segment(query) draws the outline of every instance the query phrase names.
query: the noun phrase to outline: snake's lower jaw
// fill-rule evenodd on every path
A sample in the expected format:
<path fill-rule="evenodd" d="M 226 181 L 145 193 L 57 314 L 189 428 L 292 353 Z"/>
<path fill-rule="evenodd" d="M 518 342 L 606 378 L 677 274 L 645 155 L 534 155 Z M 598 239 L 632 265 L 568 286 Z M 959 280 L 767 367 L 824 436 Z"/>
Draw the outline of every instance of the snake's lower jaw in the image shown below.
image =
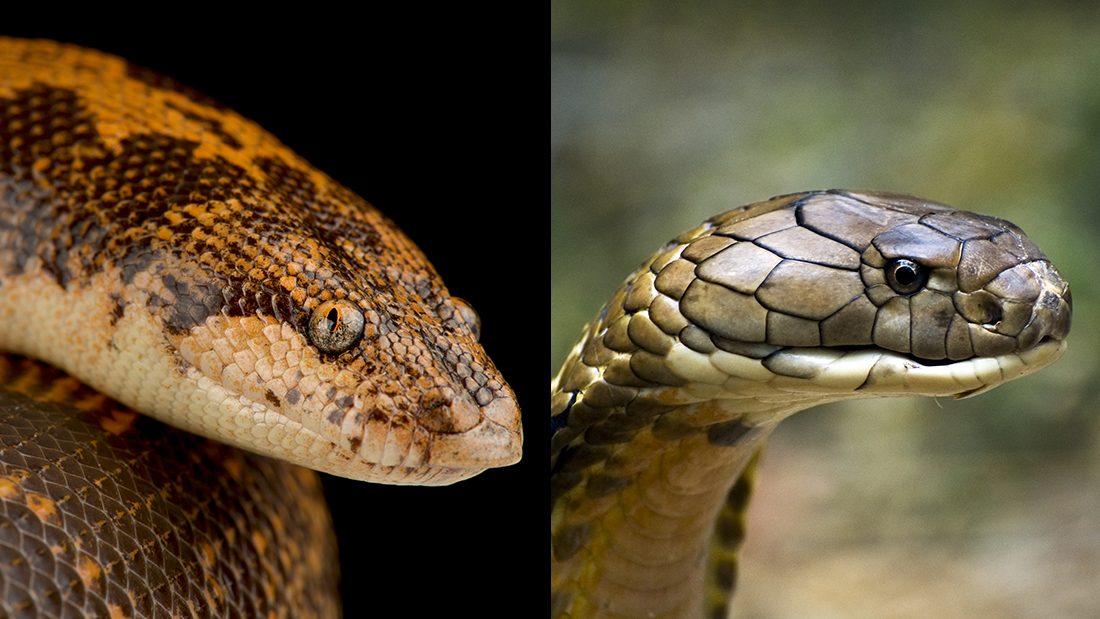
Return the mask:
<path fill-rule="evenodd" d="M 1060 358 L 1067 348 L 1067 341 L 1046 338 L 1032 348 L 994 357 L 980 357 L 944 364 L 929 363 L 906 355 L 887 351 L 881 354 L 868 371 L 866 382 L 858 389 L 868 396 L 877 395 L 920 395 L 938 397 L 966 398 L 986 392 L 1008 381 L 1025 376 L 1046 367 Z"/>
<path fill-rule="evenodd" d="M 475 476 L 487 469 L 511 465 L 519 461 L 521 455 L 522 437 L 519 408 L 513 398 L 497 398 L 481 408 L 464 398 L 452 402 L 445 417 L 453 419 L 476 417 L 476 423 L 459 431 L 452 427 L 447 431 L 425 426 L 422 419 L 418 427 L 411 430 L 411 436 L 400 437 L 392 426 L 381 436 L 365 436 L 357 452 L 349 451 L 346 446 L 334 446 L 349 462 L 328 472 L 341 476 L 381 484 L 439 486 L 452 484 Z"/>
<path fill-rule="evenodd" d="M 1056 361 L 1066 351 L 1066 340 L 1046 337 L 1029 349 L 988 357 L 978 357 L 952 362 L 939 362 L 920 359 L 907 354 L 876 348 L 829 351 L 811 348 L 789 348 L 778 351 L 766 359 L 766 366 L 777 375 L 770 383 L 778 392 L 819 397 L 823 390 L 832 390 L 835 399 L 888 396 L 922 396 L 963 398 L 983 393 L 1001 384 L 1037 371 Z"/>
<path fill-rule="evenodd" d="M 996 358 L 1001 365 L 1002 380 L 992 384 L 954 394 L 955 399 L 967 398 L 984 393 L 1004 382 L 1030 374 L 1048 366 L 1059 359 L 1067 349 L 1068 344 L 1066 340 L 1058 340 L 1050 338 L 1046 338 L 1033 348 L 1010 355 Z"/>

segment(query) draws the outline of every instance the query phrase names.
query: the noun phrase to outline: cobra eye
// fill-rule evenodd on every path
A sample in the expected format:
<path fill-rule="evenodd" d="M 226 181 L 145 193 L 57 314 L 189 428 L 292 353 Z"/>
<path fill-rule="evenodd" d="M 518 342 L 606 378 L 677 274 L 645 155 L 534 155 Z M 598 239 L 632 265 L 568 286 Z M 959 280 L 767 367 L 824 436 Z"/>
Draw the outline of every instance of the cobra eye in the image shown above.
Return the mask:
<path fill-rule="evenodd" d="M 314 346 L 323 352 L 336 355 L 346 352 L 358 343 L 363 334 L 365 320 L 361 311 L 352 303 L 346 300 L 341 299 L 323 302 L 314 310 L 309 323 L 309 337 Z"/>
<path fill-rule="evenodd" d="M 925 268 L 912 260 L 902 258 L 891 260 L 885 267 L 887 282 L 894 291 L 901 295 L 910 295 L 922 289 L 927 280 L 927 273 Z"/>

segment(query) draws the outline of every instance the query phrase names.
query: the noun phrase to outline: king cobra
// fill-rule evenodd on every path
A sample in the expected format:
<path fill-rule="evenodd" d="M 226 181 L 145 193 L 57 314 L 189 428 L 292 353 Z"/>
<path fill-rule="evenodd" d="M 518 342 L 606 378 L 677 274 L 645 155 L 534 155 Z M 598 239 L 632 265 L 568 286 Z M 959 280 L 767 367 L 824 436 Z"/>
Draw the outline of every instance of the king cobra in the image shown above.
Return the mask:
<path fill-rule="evenodd" d="M 450 294 L 423 253 L 379 211 L 293 153 L 259 126 L 178 83 L 108 54 L 53 42 L 0 38 L 0 349 L 23 356 L 0 359 L 0 617 L 248 616 L 331 617 L 337 613 L 335 559 L 316 475 L 291 464 L 354 479 L 387 484 L 445 485 L 519 460 L 522 438 L 515 396 L 478 343 L 479 321 L 471 306 Z M 134 415 L 136 410 L 181 430 Z M 221 441 L 220 446 L 181 431 Z"/>
<path fill-rule="evenodd" d="M 908 395 L 970 397 L 1048 366 L 1064 353 L 1072 314 L 1069 286 L 1045 255 L 1012 223 L 904 195 L 836 190 L 785 195 L 718 215 L 669 242 L 631 275 L 587 327 L 551 384 L 551 618 L 725 618 L 728 613 L 754 468 L 767 436 L 784 417 L 818 404 L 848 399 Z"/>

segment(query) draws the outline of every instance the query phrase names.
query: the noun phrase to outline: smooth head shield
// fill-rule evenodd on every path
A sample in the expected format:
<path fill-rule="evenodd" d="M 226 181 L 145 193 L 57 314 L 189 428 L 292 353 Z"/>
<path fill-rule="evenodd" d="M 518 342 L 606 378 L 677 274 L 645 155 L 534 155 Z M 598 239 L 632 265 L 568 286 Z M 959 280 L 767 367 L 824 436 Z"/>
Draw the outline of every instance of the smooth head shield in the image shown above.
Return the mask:
<path fill-rule="evenodd" d="M 551 384 L 551 617 L 676 617 L 725 616 L 734 581 L 754 461 L 772 430 L 784 417 L 818 404 L 845 399 L 900 395 L 971 396 L 1049 365 L 1065 351 L 1071 312 L 1070 288 L 1048 259 L 1013 224 L 911 197 L 882 193 L 827 191 L 783 196 L 721 214 L 668 243 L 629 277 L 589 325 Z"/>

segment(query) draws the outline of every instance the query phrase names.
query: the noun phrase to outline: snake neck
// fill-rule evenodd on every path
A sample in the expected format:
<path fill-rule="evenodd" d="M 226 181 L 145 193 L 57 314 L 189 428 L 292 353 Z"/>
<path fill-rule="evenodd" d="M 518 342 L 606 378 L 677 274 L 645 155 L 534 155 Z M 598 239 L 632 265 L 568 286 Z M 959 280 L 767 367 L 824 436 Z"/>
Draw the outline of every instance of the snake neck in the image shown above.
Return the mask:
<path fill-rule="evenodd" d="M 753 480 L 754 464 L 773 428 L 786 416 L 831 399 L 827 394 L 785 391 L 757 381 L 762 368 L 751 345 L 737 348 L 747 356 L 729 354 L 724 372 L 709 383 L 698 379 L 709 370 L 677 348 L 639 346 L 653 339 L 631 327 L 622 303 L 612 303 L 593 320 L 551 383 L 551 618 L 674 618 L 725 617 L 736 579 L 738 554 L 744 534 L 743 520 Z M 629 295 L 629 280 L 614 296 L 617 300 Z M 670 371 L 669 367 L 697 379 L 688 381 Z"/>
<path fill-rule="evenodd" d="M 747 397 L 702 399 L 695 389 L 664 387 L 637 390 L 628 404 L 611 404 L 612 394 L 623 390 L 604 375 L 587 376 L 593 369 L 580 360 L 583 354 L 574 354 L 552 385 L 552 419 L 567 422 L 572 417 L 604 420 L 583 434 L 583 443 L 567 448 L 572 429 L 563 426 L 553 435 L 551 484 L 552 516 L 551 547 L 552 617 L 576 619 L 583 617 L 725 617 L 736 577 L 738 553 L 744 535 L 744 515 L 752 484 L 755 459 L 778 421 L 810 404 L 800 401 L 779 401 Z M 571 383 L 581 377 L 588 381 L 582 390 Z"/>

